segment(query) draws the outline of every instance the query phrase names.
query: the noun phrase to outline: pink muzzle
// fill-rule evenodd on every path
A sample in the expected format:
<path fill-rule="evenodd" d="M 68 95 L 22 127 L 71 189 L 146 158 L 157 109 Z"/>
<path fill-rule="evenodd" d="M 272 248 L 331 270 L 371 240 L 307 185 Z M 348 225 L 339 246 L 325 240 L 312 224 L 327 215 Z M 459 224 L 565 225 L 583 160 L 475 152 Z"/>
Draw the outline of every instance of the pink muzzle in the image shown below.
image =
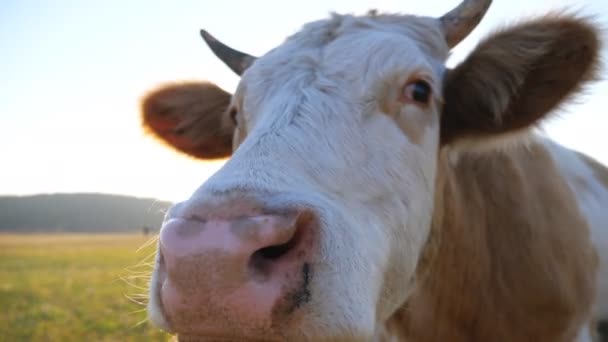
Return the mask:
<path fill-rule="evenodd" d="M 170 219 L 162 226 L 160 237 L 160 249 L 161 261 L 158 271 L 161 288 L 160 295 L 163 312 L 172 330 L 184 336 L 197 336 L 229 338 L 255 336 L 268 337 L 278 332 L 277 327 L 288 325 L 298 320 L 297 309 L 310 300 L 312 294 L 309 286 L 312 275 L 311 260 L 315 244 L 315 219 L 310 211 L 291 210 L 278 213 L 242 216 L 237 213 L 219 218 L 214 216 Z"/>

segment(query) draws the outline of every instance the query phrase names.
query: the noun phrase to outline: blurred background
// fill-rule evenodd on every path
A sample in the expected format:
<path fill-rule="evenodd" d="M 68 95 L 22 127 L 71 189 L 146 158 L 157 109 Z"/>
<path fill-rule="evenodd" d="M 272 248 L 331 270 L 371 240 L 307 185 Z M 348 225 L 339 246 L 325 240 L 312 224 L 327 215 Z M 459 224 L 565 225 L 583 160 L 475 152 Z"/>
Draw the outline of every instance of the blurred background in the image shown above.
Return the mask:
<path fill-rule="evenodd" d="M 89 340 L 93 341 L 166 340 L 168 336 L 147 325 L 143 310 L 146 279 L 155 243 L 147 234 L 156 231 L 169 202 L 183 200 L 221 166 L 223 162 L 201 162 L 179 155 L 144 135 L 140 129 L 139 100 L 145 92 L 165 82 L 207 79 L 232 92 L 239 79 L 212 54 L 198 35 L 203 27 L 227 44 L 254 55 L 264 54 L 309 21 L 327 17 L 329 12 L 362 14 L 373 8 L 383 11 L 439 16 L 457 5 L 459 0 L 436 0 L 432 1 L 360 0 L 255 1 L 237 0 L 209 1 L 131 1 L 5 0 L 0 3 L 0 308 L 0 340 L 21 341 Z M 578 101 L 561 109 L 560 114 L 541 128 L 553 139 L 608 164 L 606 100 L 608 81 L 596 82 Z M 591 16 L 608 29 L 608 3 L 604 0 L 495 0 L 484 20 L 470 36 L 455 49 L 447 65 L 453 65 L 462 60 L 480 38 L 497 27 L 553 10 L 566 9 Z"/>

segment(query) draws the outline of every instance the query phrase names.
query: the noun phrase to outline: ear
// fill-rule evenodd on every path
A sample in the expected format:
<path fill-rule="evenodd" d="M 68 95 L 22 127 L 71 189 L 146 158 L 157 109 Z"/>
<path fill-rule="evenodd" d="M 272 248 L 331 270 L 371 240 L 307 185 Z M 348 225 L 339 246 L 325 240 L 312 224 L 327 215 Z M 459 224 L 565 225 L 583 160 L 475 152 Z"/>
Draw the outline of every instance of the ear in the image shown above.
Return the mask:
<path fill-rule="evenodd" d="M 600 45 L 598 30 L 588 20 L 564 15 L 553 15 L 515 26 L 492 35 L 479 44 L 465 61 L 447 73 L 444 94 L 445 105 L 441 120 L 441 144 L 448 144 L 462 140 L 475 140 L 519 131 L 535 124 L 572 95 L 580 91 L 585 83 L 597 77 Z"/>
<path fill-rule="evenodd" d="M 144 97 L 141 105 L 143 125 L 144 129 L 172 147 L 182 152 L 197 158 L 206 159 L 226 158 L 232 154 L 232 137 L 235 127 L 226 113 L 232 96 L 212 83 L 205 83 L 193 82 L 167 85 L 152 91 Z"/>

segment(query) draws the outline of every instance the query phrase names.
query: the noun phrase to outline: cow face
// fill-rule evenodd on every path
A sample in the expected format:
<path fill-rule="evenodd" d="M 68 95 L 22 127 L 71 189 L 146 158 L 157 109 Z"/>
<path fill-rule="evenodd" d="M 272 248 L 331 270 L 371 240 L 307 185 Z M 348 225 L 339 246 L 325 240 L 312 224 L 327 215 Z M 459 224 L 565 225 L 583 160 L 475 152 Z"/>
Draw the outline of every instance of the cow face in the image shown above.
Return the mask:
<path fill-rule="evenodd" d="M 439 27 L 432 20 L 412 18 L 409 26 L 395 22 L 393 17 L 357 18 L 346 16 L 336 16 L 330 20 L 312 23 L 249 67 L 226 108 L 215 112 L 214 123 L 228 129 L 219 147 L 203 147 L 206 154 L 230 150 L 229 138 L 232 128 L 234 154 L 222 169 L 203 184 L 189 200 L 176 206 L 167 217 L 161 238 L 162 261 L 167 267 L 158 271 L 167 273 L 160 297 L 171 330 L 193 334 L 213 334 L 212 327 L 222 326 L 217 335 L 240 330 L 243 336 L 260 336 L 267 331 L 303 337 L 316 330 L 324 336 L 345 337 L 343 333 L 369 337 L 379 319 L 385 320 L 404 300 L 430 225 L 441 100 L 443 65 L 448 49 Z M 184 92 L 191 89 L 222 94 L 225 105 L 229 97 L 210 85 L 181 85 L 171 91 Z M 196 229 L 196 243 L 188 253 L 182 253 L 191 237 L 177 237 L 184 230 Z M 214 280 L 208 287 L 201 285 L 228 268 L 239 274 L 233 279 Z M 165 89 L 149 98 L 147 106 L 158 106 Z M 226 311 L 236 319 L 232 322 L 216 313 Z M 223 246 L 223 239 L 235 239 L 234 246 Z M 237 291 L 239 299 L 229 303 L 232 291 Z M 270 248 L 280 249 L 280 256 L 266 251 Z M 198 272 L 202 276 L 184 279 L 189 274 Z M 212 129 L 207 122 L 201 129 Z M 186 299 L 190 308 L 180 304 Z"/>
<path fill-rule="evenodd" d="M 562 20 L 539 22 L 533 35 L 525 25 L 502 33 L 481 45 L 464 64 L 447 75 L 443 66 L 450 46 L 456 44 L 479 21 L 488 3 L 467 2 L 440 19 L 372 14 L 362 17 L 335 15 L 327 20 L 310 23 L 274 50 L 257 59 L 228 48 L 203 31 L 213 50 L 243 77 L 234 96 L 207 82 L 170 85 L 148 94 L 143 104 L 145 127 L 178 150 L 200 158 L 232 157 L 187 200 L 171 208 L 161 231 L 157 261 L 151 285 L 149 312 L 152 322 L 186 339 L 323 340 L 367 340 L 406 300 L 431 227 L 438 151 L 460 142 L 483 141 L 489 136 L 513 132 L 531 125 L 543 115 L 529 109 L 523 87 L 534 90 L 533 96 L 543 96 L 544 106 L 538 110 L 545 114 L 590 73 L 554 73 L 566 63 L 537 63 L 556 54 L 583 50 L 582 45 L 558 42 L 568 31 L 583 37 L 588 27 L 572 20 L 567 28 Z M 478 70 L 497 73 L 506 57 L 511 57 L 508 71 L 493 79 Z M 587 68 L 593 68 L 584 52 L 572 57 Z M 543 77 L 549 74 L 560 86 L 548 86 Z M 494 88 L 500 101 L 483 95 Z M 467 15 L 463 20 L 453 19 L 461 12 Z M 470 111 L 447 110 L 461 106 Z M 464 115 L 478 115 L 474 121 Z"/>

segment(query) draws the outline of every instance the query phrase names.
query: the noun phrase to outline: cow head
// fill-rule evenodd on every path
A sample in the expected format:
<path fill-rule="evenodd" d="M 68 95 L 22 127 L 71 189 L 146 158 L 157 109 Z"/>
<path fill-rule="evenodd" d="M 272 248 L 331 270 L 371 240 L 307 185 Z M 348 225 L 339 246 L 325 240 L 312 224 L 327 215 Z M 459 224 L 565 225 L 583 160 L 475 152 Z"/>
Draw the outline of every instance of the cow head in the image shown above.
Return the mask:
<path fill-rule="evenodd" d="M 147 95 L 142 106 L 145 127 L 174 148 L 201 159 L 231 158 L 188 199 L 169 210 L 160 235 L 159 250 L 150 291 L 149 316 L 156 325 L 179 334 L 183 339 L 324 340 L 369 340 L 388 318 L 405 303 L 428 238 L 432 220 L 438 158 L 443 150 L 479 146 L 533 125 L 590 75 L 598 40 L 591 26 L 580 20 L 562 16 L 545 18 L 501 31 L 481 43 L 463 63 L 449 72 L 444 66 L 449 50 L 467 35 L 481 19 L 491 1 L 467 1 L 439 19 L 413 16 L 368 14 L 364 16 L 337 15 L 305 25 L 301 31 L 258 59 L 225 46 L 205 31 L 200 32 L 216 55 L 243 78 L 233 96 L 210 83 L 189 83 L 164 86 Z"/>

